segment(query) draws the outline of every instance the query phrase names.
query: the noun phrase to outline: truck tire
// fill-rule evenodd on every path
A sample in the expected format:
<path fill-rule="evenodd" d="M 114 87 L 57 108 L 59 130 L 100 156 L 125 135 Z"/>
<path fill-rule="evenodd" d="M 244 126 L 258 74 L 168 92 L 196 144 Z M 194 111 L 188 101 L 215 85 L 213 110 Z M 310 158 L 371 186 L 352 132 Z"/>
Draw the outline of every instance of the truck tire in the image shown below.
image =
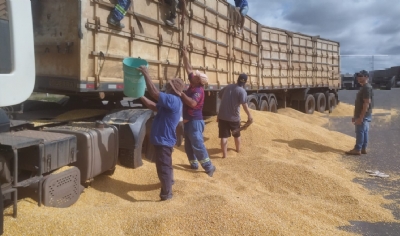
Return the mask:
<path fill-rule="evenodd" d="M 270 112 L 277 113 L 277 103 L 275 99 L 276 98 L 270 98 L 269 105 L 269 110 Z"/>
<path fill-rule="evenodd" d="M 255 100 L 251 100 L 249 101 L 248 102 L 248 106 L 250 109 L 257 110 L 257 102 Z"/>
<path fill-rule="evenodd" d="M 269 111 L 269 109 L 268 102 L 266 100 L 262 100 L 260 106 L 260 111 Z"/>
<path fill-rule="evenodd" d="M 334 93 L 329 93 L 328 104 L 329 113 L 333 113 L 332 112 L 336 106 L 337 105 L 336 98 Z"/>
<path fill-rule="evenodd" d="M 319 112 L 324 113 L 326 108 L 326 98 L 324 94 L 322 93 L 316 93 L 315 95 L 314 93 L 315 105 L 315 110 Z"/>
<path fill-rule="evenodd" d="M 303 112 L 307 114 L 313 114 L 315 110 L 315 99 L 313 95 L 309 94 L 307 94 L 306 98 L 302 103 Z"/>

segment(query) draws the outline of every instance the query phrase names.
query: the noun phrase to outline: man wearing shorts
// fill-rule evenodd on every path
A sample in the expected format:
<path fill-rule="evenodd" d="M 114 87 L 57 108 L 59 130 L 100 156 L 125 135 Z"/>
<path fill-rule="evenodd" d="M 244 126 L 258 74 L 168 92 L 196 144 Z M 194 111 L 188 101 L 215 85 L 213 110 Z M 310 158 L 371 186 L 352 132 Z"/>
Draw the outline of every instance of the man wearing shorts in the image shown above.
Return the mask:
<path fill-rule="evenodd" d="M 241 15 L 241 26 L 238 30 L 238 32 L 241 32 L 243 29 L 245 20 L 245 16 L 247 15 L 249 8 L 247 0 L 235 0 L 235 4 L 236 8 L 239 8 L 239 11 Z"/>
<path fill-rule="evenodd" d="M 223 158 L 226 158 L 227 154 L 227 139 L 231 136 L 231 132 L 240 128 L 240 106 L 241 104 L 248 117 L 248 122 L 251 122 L 253 119 L 249 111 L 247 103 L 247 93 L 244 88 L 243 88 L 247 81 L 247 74 L 240 74 L 236 84 L 231 84 L 222 89 L 219 93 L 219 98 L 221 99 L 219 111 L 218 116 L 219 138 L 221 139 L 221 148 L 223 152 Z M 235 141 L 236 151 L 239 152 L 240 150 L 240 131 L 232 133 Z"/>

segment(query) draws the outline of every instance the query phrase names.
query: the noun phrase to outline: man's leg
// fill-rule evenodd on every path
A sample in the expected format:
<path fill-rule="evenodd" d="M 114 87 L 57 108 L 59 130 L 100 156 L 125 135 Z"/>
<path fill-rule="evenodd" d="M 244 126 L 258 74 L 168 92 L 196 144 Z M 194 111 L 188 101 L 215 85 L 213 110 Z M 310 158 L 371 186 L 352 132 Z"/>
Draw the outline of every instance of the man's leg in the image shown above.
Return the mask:
<path fill-rule="evenodd" d="M 364 125 L 364 143 L 363 141 L 361 152 L 362 150 L 362 154 L 366 154 L 367 144 L 368 146 L 369 134 L 369 130 L 370 120 L 371 120 L 370 118 L 366 118 L 363 123 Z"/>
<path fill-rule="evenodd" d="M 223 157 L 221 158 L 226 158 L 227 156 L 227 138 L 221 138 L 221 148 L 223 152 Z"/>
<path fill-rule="evenodd" d="M 240 152 L 241 138 L 239 137 L 234 137 L 235 144 L 236 148 L 236 152 L 239 153 Z"/>
<path fill-rule="evenodd" d="M 157 173 L 161 184 L 161 189 L 160 196 L 161 200 L 167 200 L 172 198 L 172 186 L 173 178 L 172 159 L 171 154 L 172 156 L 172 147 L 160 146 L 155 146 L 156 164 Z"/>
<path fill-rule="evenodd" d="M 240 9 L 241 17 L 241 26 L 240 30 L 242 31 L 244 26 L 245 18 L 248 12 L 248 8 L 249 10 L 248 6 L 244 6 L 244 7 Z"/>
<path fill-rule="evenodd" d="M 185 139 L 184 143 L 185 151 L 187 155 L 191 168 L 192 169 L 198 169 L 198 162 L 196 157 L 194 154 L 191 139 L 190 137 L 192 132 L 191 123 L 193 121 L 190 121 L 184 124 L 184 139 Z"/>
<path fill-rule="evenodd" d="M 215 170 L 215 166 L 213 166 L 209 157 L 208 153 L 204 144 L 203 133 L 204 129 L 204 125 L 205 125 L 203 120 L 194 120 L 189 122 L 191 127 L 190 126 L 191 131 L 189 137 L 191 141 L 192 147 L 192 149 L 201 165 L 208 175 L 212 177 L 213 174 Z"/>
<path fill-rule="evenodd" d="M 233 135 L 235 143 L 236 151 L 237 152 L 239 153 L 241 144 L 241 138 L 240 140 L 241 132 L 239 131 L 233 134 Z M 236 130 L 240 129 L 241 124 L 240 121 L 238 122 L 230 122 L 230 129 L 232 130 Z"/>
<path fill-rule="evenodd" d="M 221 149 L 223 153 L 223 157 L 221 158 L 226 158 L 227 156 L 227 137 L 228 139 L 231 135 L 230 127 L 229 126 L 229 122 L 227 121 L 222 120 L 218 120 L 219 136 L 219 137 L 221 140 Z"/>
<path fill-rule="evenodd" d="M 120 22 L 124 17 L 131 3 L 131 0 L 118 0 L 117 3 L 112 11 L 111 11 L 109 16 L 107 22 L 112 25 L 119 28 L 124 28 L 124 24 L 123 24 Z"/>
<path fill-rule="evenodd" d="M 356 143 L 354 147 L 354 150 L 361 151 L 363 143 L 364 143 L 364 132 L 364 121 L 363 123 L 359 125 L 355 125 L 356 139 Z"/>
<path fill-rule="evenodd" d="M 166 24 L 170 26 L 174 26 L 175 24 L 176 15 L 176 11 L 179 1 L 180 0 L 170 0 L 170 17 L 166 20 Z"/>

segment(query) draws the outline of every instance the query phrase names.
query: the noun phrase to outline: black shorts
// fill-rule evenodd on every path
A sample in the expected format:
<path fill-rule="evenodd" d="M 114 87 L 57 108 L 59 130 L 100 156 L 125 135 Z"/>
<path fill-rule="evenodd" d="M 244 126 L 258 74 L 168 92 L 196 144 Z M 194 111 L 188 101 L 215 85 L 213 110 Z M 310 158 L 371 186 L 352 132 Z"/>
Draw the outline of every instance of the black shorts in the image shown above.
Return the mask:
<path fill-rule="evenodd" d="M 231 137 L 231 133 L 232 131 L 240 128 L 240 121 L 236 122 L 227 121 L 223 120 L 218 120 L 219 136 L 219 138 L 226 138 Z M 234 137 L 240 137 L 240 131 L 232 135 Z"/>

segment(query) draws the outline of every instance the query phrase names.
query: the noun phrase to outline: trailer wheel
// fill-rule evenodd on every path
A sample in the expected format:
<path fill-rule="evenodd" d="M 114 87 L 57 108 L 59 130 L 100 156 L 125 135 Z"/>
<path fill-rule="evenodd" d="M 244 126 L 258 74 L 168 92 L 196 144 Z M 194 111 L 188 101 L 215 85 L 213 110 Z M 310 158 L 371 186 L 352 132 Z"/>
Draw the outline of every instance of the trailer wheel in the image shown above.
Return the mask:
<path fill-rule="evenodd" d="M 315 105 L 315 110 L 319 112 L 324 113 L 326 108 L 326 98 L 324 94 L 322 93 L 318 93 L 314 94 L 315 103 L 316 107 Z"/>
<path fill-rule="evenodd" d="M 309 94 L 308 94 L 305 101 L 302 102 L 303 112 L 307 114 L 313 114 L 315 109 L 315 99 L 313 95 Z"/>
<path fill-rule="evenodd" d="M 269 111 L 269 109 L 268 102 L 266 100 L 262 100 L 260 106 L 260 111 Z"/>
<path fill-rule="evenodd" d="M 277 103 L 275 99 L 276 98 L 271 98 L 269 102 L 269 111 L 275 113 L 277 113 Z"/>
<path fill-rule="evenodd" d="M 334 93 L 329 93 L 329 100 L 333 111 L 333 108 L 334 110 L 337 105 L 336 97 Z"/>
<path fill-rule="evenodd" d="M 250 109 L 257 110 L 257 105 L 256 101 L 252 100 L 248 102 L 248 106 Z"/>

